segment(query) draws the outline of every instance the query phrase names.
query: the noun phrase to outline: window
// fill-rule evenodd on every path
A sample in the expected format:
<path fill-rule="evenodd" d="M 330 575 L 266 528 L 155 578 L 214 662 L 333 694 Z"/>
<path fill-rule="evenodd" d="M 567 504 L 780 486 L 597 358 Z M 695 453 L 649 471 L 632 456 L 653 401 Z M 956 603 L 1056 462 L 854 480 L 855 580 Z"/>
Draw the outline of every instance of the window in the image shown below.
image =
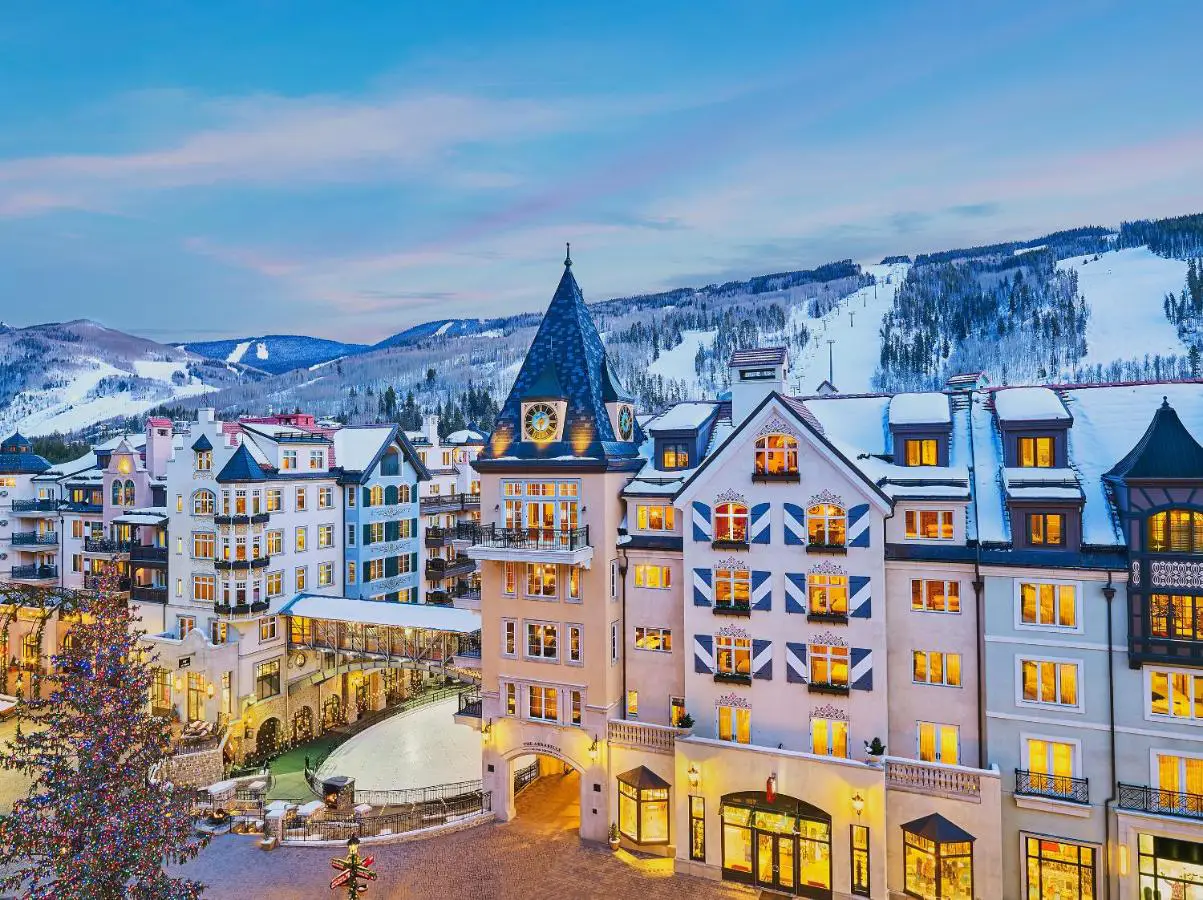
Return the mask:
<path fill-rule="evenodd" d="M 715 607 L 721 609 L 746 610 L 750 608 L 750 571 L 745 569 L 716 569 L 714 573 Z"/>
<path fill-rule="evenodd" d="M 961 654 L 935 651 L 914 650 L 913 655 L 913 681 L 917 683 L 961 687 Z"/>
<path fill-rule="evenodd" d="M 568 568 L 568 600 L 578 602 L 582 599 L 581 590 L 580 568 L 573 566 Z"/>
<path fill-rule="evenodd" d="M 333 562 L 324 562 L 319 564 L 318 571 L 318 586 L 329 586 L 333 584 Z"/>
<path fill-rule="evenodd" d="M 583 719 L 583 693 L 579 690 L 570 690 L 570 720 L 572 725 L 581 726 Z"/>
<path fill-rule="evenodd" d="M 619 622 L 613 621 L 610 627 L 610 655 L 611 665 L 618 663 L 620 652 L 619 627 Z"/>
<path fill-rule="evenodd" d="M 720 674 L 750 677 L 751 671 L 751 639 L 721 635 L 715 638 L 715 649 L 717 670 Z"/>
<path fill-rule="evenodd" d="M 822 503 L 809 507 L 807 511 L 808 543 L 813 546 L 824 547 L 844 547 L 846 543 L 846 511 L 838 505 Z"/>
<path fill-rule="evenodd" d="M 814 644 L 808 647 L 809 681 L 814 685 L 847 689 L 849 673 L 849 648 Z"/>
<path fill-rule="evenodd" d="M 675 515 L 675 510 L 673 506 L 657 505 L 650 506 L 640 505 L 637 512 L 637 526 L 640 530 L 653 531 L 672 531 L 674 527 Z"/>
<path fill-rule="evenodd" d="M 1046 660 L 1020 659 L 1021 679 L 1021 696 L 1024 703 L 1077 707 L 1078 703 L 1078 667 L 1077 663 Z"/>
<path fill-rule="evenodd" d="M 807 579 L 807 588 L 810 614 L 815 616 L 836 617 L 848 617 L 848 579 L 846 575 L 811 573 Z"/>
<path fill-rule="evenodd" d="M 945 613 L 959 613 L 961 610 L 959 598 L 959 583 L 954 581 L 912 579 L 911 587 L 912 610 Z"/>
<path fill-rule="evenodd" d="M 504 577 L 503 584 L 503 593 L 511 596 L 516 593 L 517 569 L 517 563 L 511 562 L 505 562 L 503 565 L 503 573 Z"/>
<path fill-rule="evenodd" d="M 725 705 L 721 705 L 717 707 L 718 729 L 718 736 L 720 740 L 746 744 L 750 743 L 750 708 Z"/>
<path fill-rule="evenodd" d="M 295 490 L 295 510 L 299 512 L 307 510 L 307 489 L 304 487 L 297 487 Z"/>
<path fill-rule="evenodd" d="M 611 560 L 609 572 L 609 594 L 611 600 L 616 600 L 618 596 L 619 569 L 617 560 Z"/>
<path fill-rule="evenodd" d="M 909 467 L 916 466 L 938 466 L 938 441 L 934 439 L 907 439 L 904 446 L 905 460 L 905 465 Z"/>
<path fill-rule="evenodd" d="M 374 581 L 385 577 L 385 561 L 382 559 L 375 559 L 367 561 L 364 581 Z"/>
<path fill-rule="evenodd" d="M 848 758 L 848 722 L 844 720 L 819 717 L 812 717 L 810 721 L 811 731 L 811 752 L 817 755 L 835 756 L 842 758 Z"/>
<path fill-rule="evenodd" d="M 683 697 L 670 697 L 670 722 L 675 727 L 680 727 L 680 723 L 686 714 L 685 701 Z"/>
<path fill-rule="evenodd" d="M 1150 710 L 1152 715 L 1191 720 L 1203 720 L 1203 677 L 1184 673 L 1151 670 L 1149 675 L 1150 695 Z"/>
<path fill-rule="evenodd" d="M 192 499 L 192 515 L 213 515 L 215 508 L 215 497 L 213 493 L 206 490 L 195 492 Z"/>
<path fill-rule="evenodd" d="M 798 471 L 798 442 L 794 437 L 780 434 L 770 434 L 757 439 L 755 447 L 755 475 L 796 475 Z"/>
<path fill-rule="evenodd" d="M 215 554 L 215 544 L 216 538 L 214 533 L 208 532 L 195 532 L 193 535 L 193 543 L 192 554 L 193 558 L 204 559 L 213 559 Z"/>
<path fill-rule="evenodd" d="M 1024 748 L 1028 781 L 1031 788 L 1038 793 L 1072 795 L 1072 787 L 1069 782 L 1075 775 L 1075 758 L 1077 746 L 1072 743 L 1030 737 L 1025 739 Z"/>
<path fill-rule="evenodd" d="M 357 488 L 353 486 L 348 486 L 345 491 L 345 502 L 347 507 L 354 508 L 357 502 Z"/>
<path fill-rule="evenodd" d="M 556 564 L 540 563 L 535 563 L 527 565 L 527 576 L 526 595 L 531 596 L 553 598 L 557 596 L 557 586 L 556 582 L 557 568 Z"/>
<path fill-rule="evenodd" d="M 307 526 L 299 526 L 295 528 L 295 548 L 296 552 L 304 552 L 307 548 Z"/>
<path fill-rule="evenodd" d="M 1179 640 L 1203 640 L 1203 596 L 1152 594 L 1150 601 L 1150 633 L 1154 636 Z"/>
<path fill-rule="evenodd" d="M 195 469 L 198 471 L 211 471 L 212 467 L 212 450 L 201 450 L 195 452 Z"/>
<path fill-rule="evenodd" d="M 307 567 L 297 567 L 295 570 L 295 580 L 296 590 L 299 592 L 305 590 L 307 586 Z"/>
<path fill-rule="evenodd" d="M 921 834 L 912 833 L 903 829 L 905 892 L 908 896 L 949 900 L 973 900 L 972 842 L 967 834 L 963 840 L 938 842 Z"/>
<path fill-rule="evenodd" d="M 270 488 L 266 490 L 265 501 L 265 506 L 267 513 L 282 511 L 282 491 L 278 488 Z"/>
<path fill-rule="evenodd" d="M 638 692 L 635 690 L 628 690 L 626 702 L 626 717 L 630 719 L 638 719 Z"/>
<path fill-rule="evenodd" d="M 936 762 L 951 765 L 959 765 L 959 726 L 927 722 L 918 722 L 918 758 L 924 762 Z"/>
<path fill-rule="evenodd" d="M 715 516 L 715 540 L 734 543 L 746 543 L 748 535 L 748 507 L 741 503 L 728 502 L 717 505 Z"/>
<path fill-rule="evenodd" d="M 577 625 L 570 625 L 568 628 L 568 652 L 567 661 L 570 663 L 579 664 L 582 660 L 582 637 L 581 626 Z"/>
<path fill-rule="evenodd" d="M 662 652 L 671 652 L 672 648 L 671 629 L 660 627 L 636 626 L 635 631 L 635 649 Z"/>
<path fill-rule="evenodd" d="M 705 798 L 700 796 L 690 796 L 689 800 L 690 818 L 690 859 L 696 861 L 706 861 L 705 813 Z"/>
<path fill-rule="evenodd" d="M 941 540 L 952 540 L 954 535 L 953 528 L 953 510 L 909 510 L 904 513 L 906 539 Z"/>
<path fill-rule="evenodd" d="M 334 527 L 332 524 L 318 525 L 318 548 L 328 548 L 333 546 L 333 539 Z"/>
<path fill-rule="evenodd" d="M 516 685 L 513 683 L 505 683 L 505 714 L 509 716 L 513 716 L 517 714 L 517 706 Z"/>
<path fill-rule="evenodd" d="M 1092 848 L 1063 841 L 1028 836 L 1024 838 L 1028 890 L 1027 894 L 1028 900 L 1043 900 L 1048 897 L 1068 900 L 1093 900 L 1096 895 L 1096 882 L 1093 870 L 1094 852 Z"/>
<path fill-rule="evenodd" d="M 367 545 L 383 542 L 386 538 L 385 522 L 380 521 L 367 524 L 366 526 L 367 532 L 364 543 Z"/>
<path fill-rule="evenodd" d="M 852 895 L 867 897 L 871 895 L 870 884 L 870 839 L 868 826 L 854 824 L 850 826 L 850 845 L 851 851 L 850 858 L 851 874 L 850 883 Z"/>
<path fill-rule="evenodd" d="M 329 509 L 333 507 L 333 488 L 328 486 L 318 488 L 318 509 Z"/>
<path fill-rule="evenodd" d="M 1050 468 L 1054 466 L 1054 438 L 1050 436 L 1039 436 L 1035 437 L 1020 437 L 1018 443 L 1019 467 L 1035 467 Z"/>
<path fill-rule="evenodd" d="M 324 452 L 320 450 L 309 450 L 309 470 L 319 470 L 324 468 Z"/>
<path fill-rule="evenodd" d="M 172 698 L 171 676 L 168 670 L 156 667 L 153 671 L 153 679 L 151 687 L 151 695 L 152 703 L 156 706 L 166 706 L 171 704 Z"/>
<path fill-rule="evenodd" d="M 78 540 L 84 539 L 84 521 L 79 519 L 74 519 L 71 524 L 72 526 L 72 538 Z"/>
<path fill-rule="evenodd" d="M 235 490 L 235 504 L 234 513 L 237 515 L 247 515 L 247 491 L 244 489 Z"/>
<path fill-rule="evenodd" d="M 1078 623 L 1077 618 L 1076 587 L 1071 584 L 1021 582 L 1019 586 L 1020 606 L 1020 623 L 1024 625 L 1054 628 L 1076 628 Z"/>
<path fill-rule="evenodd" d="M 1194 511 L 1183 509 L 1173 509 L 1151 515 L 1147 521 L 1147 550 L 1154 552 L 1203 553 L 1203 511 Z"/>
<path fill-rule="evenodd" d="M 503 647 L 502 654 L 508 656 L 515 656 L 517 653 L 516 647 L 517 635 L 517 624 L 516 620 L 506 619 L 502 621 L 502 639 Z"/>
<path fill-rule="evenodd" d="M 669 839 L 669 814 L 668 807 L 669 789 L 666 782 L 661 782 L 662 786 L 643 786 L 625 783 L 619 775 L 618 789 L 619 795 L 619 808 L 618 823 L 620 833 L 635 843 L 645 845 L 667 844 Z"/>
<path fill-rule="evenodd" d="M 662 470 L 672 470 L 688 468 L 690 464 L 689 444 L 684 443 L 667 443 L 662 446 L 661 465 Z"/>
<path fill-rule="evenodd" d="M 1026 517 L 1028 542 L 1033 546 L 1065 546 L 1064 515 L 1059 513 L 1028 513 Z"/>
<path fill-rule="evenodd" d="M 281 470 L 293 470 L 297 469 L 297 451 L 294 449 L 285 449 L 282 453 L 282 461 Z"/>
<path fill-rule="evenodd" d="M 527 641 L 526 656 L 533 659 L 558 660 L 558 626 L 554 624 L 533 622 L 526 625 Z"/>
<path fill-rule="evenodd" d="M 537 685 L 529 685 L 528 690 L 528 718 L 554 722 L 558 720 L 558 693 L 556 688 Z"/>
<path fill-rule="evenodd" d="M 260 618 L 259 623 L 259 638 L 260 642 L 265 642 L 277 639 L 278 629 L 278 618 L 274 616 Z"/>
<path fill-rule="evenodd" d="M 640 587 L 658 589 L 668 589 L 671 585 L 671 570 L 669 566 L 646 564 L 636 564 L 635 569 L 635 586 Z"/>
<path fill-rule="evenodd" d="M 183 578 L 176 578 L 175 585 L 175 597 L 183 597 Z"/>
<path fill-rule="evenodd" d="M 277 696 L 280 692 L 280 661 L 277 659 L 258 664 L 255 669 L 256 695 L 258 700 L 262 700 Z"/>
<path fill-rule="evenodd" d="M 25 665 L 33 665 L 37 664 L 40 654 L 40 645 L 39 636 L 35 633 L 26 634 L 22 639 L 22 663 Z M 178 636 L 184 637 L 187 632 L 182 630 L 182 626 Z"/>
<path fill-rule="evenodd" d="M 193 599 L 199 602 L 205 602 L 210 603 L 215 602 L 216 596 L 216 583 L 215 576 L 209 575 L 193 575 L 192 583 Z"/>
<path fill-rule="evenodd" d="M 373 485 L 369 492 L 369 505 L 374 507 L 384 505 L 384 488 L 380 485 Z"/>

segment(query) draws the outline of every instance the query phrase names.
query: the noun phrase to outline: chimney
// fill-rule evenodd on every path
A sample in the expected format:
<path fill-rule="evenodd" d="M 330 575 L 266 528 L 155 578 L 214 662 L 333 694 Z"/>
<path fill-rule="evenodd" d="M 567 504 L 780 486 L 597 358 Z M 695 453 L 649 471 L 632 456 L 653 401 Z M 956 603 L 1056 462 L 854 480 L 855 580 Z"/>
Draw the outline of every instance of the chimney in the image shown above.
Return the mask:
<path fill-rule="evenodd" d="M 423 419 L 423 434 L 432 446 L 439 444 L 439 437 L 438 430 L 440 421 L 440 417 L 436 414 L 426 415 Z"/>
<path fill-rule="evenodd" d="M 729 363 L 730 388 L 732 411 L 732 422 L 737 426 L 745 420 L 771 392 L 785 393 L 786 375 L 788 368 L 786 347 L 768 347 L 733 351 Z"/>
<path fill-rule="evenodd" d="M 147 421 L 145 451 L 145 463 L 148 473 L 153 477 L 160 477 L 165 475 L 165 466 L 171 455 L 172 449 L 172 422 L 169 418 L 155 417 L 149 417 Z"/>
<path fill-rule="evenodd" d="M 215 408 L 207 407 L 198 408 L 197 415 L 197 421 L 201 423 L 212 423 L 216 420 Z"/>

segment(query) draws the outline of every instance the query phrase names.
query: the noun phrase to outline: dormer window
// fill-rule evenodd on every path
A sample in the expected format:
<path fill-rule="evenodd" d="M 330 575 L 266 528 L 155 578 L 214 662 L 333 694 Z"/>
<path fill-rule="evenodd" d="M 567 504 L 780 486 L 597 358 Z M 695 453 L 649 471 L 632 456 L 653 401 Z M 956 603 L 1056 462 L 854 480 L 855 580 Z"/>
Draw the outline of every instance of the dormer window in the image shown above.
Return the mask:
<path fill-rule="evenodd" d="M 1148 519 L 1147 532 L 1148 550 L 1152 552 L 1203 553 L 1203 512 L 1184 509 L 1172 509 L 1151 515 Z"/>
<path fill-rule="evenodd" d="M 324 468 L 324 461 L 325 455 L 323 450 L 312 450 L 309 454 L 309 468 L 312 470 L 319 470 Z"/>
<path fill-rule="evenodd" d="M 939 442 L 935 439 L 923 438 L 921 439 L 906 439 L 905 444 L 905 466 L 938 466 L 938 452 Z"/>
<path fill-rule="evenodd" d="M 297 451 L 294 449 L 287 449 L 282 452 L 281 470 L 295 470 L 297 467 Z"/>
<path fill-rule="evenodd" d="M 676 442 L 663 444 L 661 456 L 661 470 L 672 470 L 688 468 L 690 464 L 689 444 L 682 442 Z"/>
<path fill-rule="evenodd" d="M 755 449 L 755 465 L 754 474 L 759 476 L 780 477 L 796 476 L 798 472 L 798 442 L 794 437 L 782 434 L 770 434 L 757 439 Z"/>
<path fill-rule="evenodd" d="M 195 467 L 197 471 L 211 471 L 212 467 L 212 450 L 202 450 L 195 453 Z"/>
<path fill-rule="evenodd" d="M 1042 513 L 1027 513 L 1026 518 L 1028 543 L 1034 547 L 1064 547 L 1066 542 L 1065 531 L 1065 516 L 1061 513 Z"/>
<path fill-rule="evenodd" d="M 1051 436 L 1036 436 L 1032 437 L 1021 437 L 1018 441 L 1018 461 L 1019 467 L 1031 467 L 1052 468 L 1055 464 L 1055 438 Z"/>

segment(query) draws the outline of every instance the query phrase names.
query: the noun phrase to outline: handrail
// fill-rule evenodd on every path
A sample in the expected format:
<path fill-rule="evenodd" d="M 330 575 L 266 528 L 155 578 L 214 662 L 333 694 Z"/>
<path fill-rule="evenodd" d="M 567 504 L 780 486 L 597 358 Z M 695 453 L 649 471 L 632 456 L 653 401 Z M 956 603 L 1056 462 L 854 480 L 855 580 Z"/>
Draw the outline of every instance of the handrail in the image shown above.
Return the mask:
<path fill-rule="evenodd" d="M 1147 786 L 1128 784 L 1120 782 L 1117 804 L 1120 808 L 1156 814 L 1163 814 L 1195 819 L 1203 819 L 1203 795 L 1186 792 L 1168 790 Z"/>
<path fill-rule="evenodd" d="M 590 547 L 588 525 L 572 529 L 528 527 L 500 527 L 494 523 L 487 526 L 477 526 L 473 529 L 471 539 L 474 545 L 505 549 L 534 550 L 563 550 L 572 551 Z"/>
<path fill-rule="evenodd" d="M 1033 772 L 1029 770 L 1015 769 L 1015 794 L 1020 795 L 1039 796 L 1085 804 L 1089 802 L 1089 794 L 1088 779 Z"/>

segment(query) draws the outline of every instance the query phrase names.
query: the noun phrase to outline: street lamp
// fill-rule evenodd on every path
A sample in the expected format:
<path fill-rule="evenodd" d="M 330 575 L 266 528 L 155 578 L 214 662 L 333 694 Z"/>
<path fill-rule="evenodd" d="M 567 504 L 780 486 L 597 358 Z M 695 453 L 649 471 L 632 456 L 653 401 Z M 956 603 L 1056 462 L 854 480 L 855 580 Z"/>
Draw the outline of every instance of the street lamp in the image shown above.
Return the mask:
<path fill-rule="evenodd" d="M 591 744 L 588 750 L 589 755 L 592 761 L 596 762 L 598 758 L 600 750 L 599 742 L 599 738 L 595 735 Z"/>

